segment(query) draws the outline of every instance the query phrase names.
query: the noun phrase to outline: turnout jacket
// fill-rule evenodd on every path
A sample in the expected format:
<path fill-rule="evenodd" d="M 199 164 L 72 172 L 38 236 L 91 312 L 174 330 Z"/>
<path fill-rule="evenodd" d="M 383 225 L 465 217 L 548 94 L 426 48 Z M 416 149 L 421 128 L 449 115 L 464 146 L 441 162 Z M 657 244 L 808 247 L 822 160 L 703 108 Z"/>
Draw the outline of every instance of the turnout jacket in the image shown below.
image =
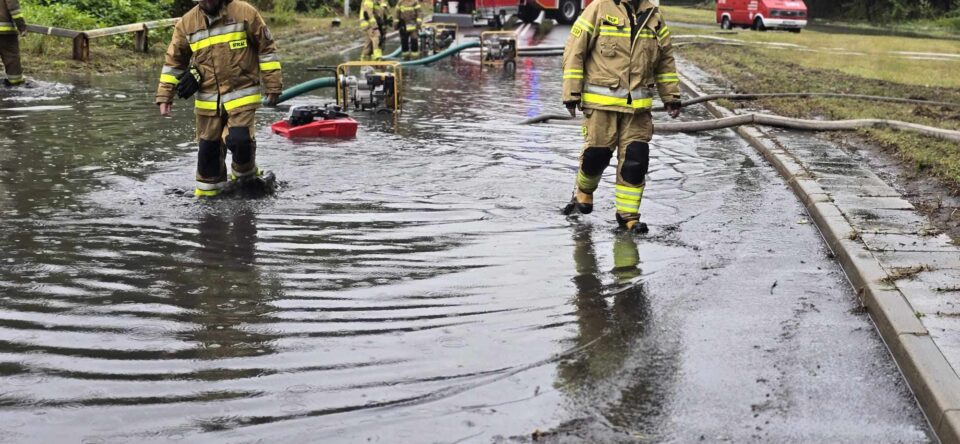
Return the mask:
<path fill-rule="evenodd" d="M 362 29 L 366 29 L 372 26 L 377 26 L 379 21 L 379 15 L 377 11 L 377 5 L 374 0 L 362 0 L 359 18 L 359 27 Z"/>
<path fill-rule="evenodd" d="M 641 0 L 636 11 L 631 0 L 596 0 L 588 6 L 574 24 L 565 46 L 563 60 L 563 102 L 580 101 L 582 108 L 632 113 L 644 112 L 652 108 L 652 91 L 655 85 L 662 101 L 667 102 L 680 100 L 679 84 L 669 30 L 658 7 L 649 0 Z"/>
<path fill-rule="evenodd" d="M 274 40 L 259 12 L 248 3 L 237 0 L 227 0 L 216 17 L 209 17 L 197 6 L 186 13 L 175 27 L 172 40 L 167 50 L 156 96 L 156 103 L 172 103 L 176 90 L 177 78 L 192 65 L 196 66 L 201 75 L 201 86 L 195 97 L 195 112 L 199 115 L 210 116 L 219 115 L 221 107 L 229 114 L 257 108 L 262 100 L 260 79 L 266 94 L 280 94 L 282 90 L 281 68 Z"/>
<path fill-rule="evenodd" d="M 25 25 L 23 17 L 21 13 L 18 0 L 0 0 L 0 35 L 18 34 L 18 28 Z"/>
<path fill-rule="evenodd" d="M 422 23 L 422 19 L 420 11 L 420 4 L 418 0 L 399 0 L 395 9 L 395 17 L 399 22 L 403 22 L 407 31 L 410 32 L 415 30 Z"/>

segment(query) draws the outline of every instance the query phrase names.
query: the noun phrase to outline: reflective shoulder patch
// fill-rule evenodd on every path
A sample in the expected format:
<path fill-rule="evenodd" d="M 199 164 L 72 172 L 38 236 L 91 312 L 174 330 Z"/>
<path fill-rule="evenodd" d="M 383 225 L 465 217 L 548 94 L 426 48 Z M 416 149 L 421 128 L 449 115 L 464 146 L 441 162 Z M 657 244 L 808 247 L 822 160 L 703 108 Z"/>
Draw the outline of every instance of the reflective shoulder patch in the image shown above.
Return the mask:
<path fill-rule="evenodd" d="M 245 39 L 243 40 L 232 41 L 228 44 L 230 45 L 230 49 L 234 50 L 238 49 L 242 49 L 247 47 L 247 40 Z"/>
<path fill-rule="evenodd" d="M 571 30 L 571 34 L 576 37 L 581 37 L 582 33 L 582 28 L 578 26 L 573 26 L 573 28 Z"/>

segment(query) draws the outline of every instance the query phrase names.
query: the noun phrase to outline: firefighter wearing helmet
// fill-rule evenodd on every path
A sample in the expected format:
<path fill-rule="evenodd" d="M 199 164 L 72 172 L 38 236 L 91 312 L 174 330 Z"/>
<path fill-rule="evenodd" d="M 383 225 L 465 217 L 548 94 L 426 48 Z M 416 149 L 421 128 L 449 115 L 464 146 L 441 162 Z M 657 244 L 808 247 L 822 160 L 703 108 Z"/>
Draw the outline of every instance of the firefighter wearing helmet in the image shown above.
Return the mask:
<path fill-rule="evenodd" d="M 656 89 L 670 116 L 675 119 L 680 113 L 680 90 L 669 30 L 659 9 L 659 0 L 597 0 L 590 4 L 576 21 L 566 42 L 563 59 L 563 103 L 574 117 L 579 106 L 586 118 L 582 131 L 586 142 L 581 154 L 574 195 L 562 212 L 567 215 L 575 213 L 589 214 L 593 209 L 593 195 L 613 154 L 617 152 L 616 199 L 616 220 L 621 228 L 636 233 L 645 233 L 648 227 L 640 221 L 639 210 L 649 165 L 649 145 L 653 132 L 651 110 L 653 102 L 652 89 Z"/>
<path fill-rule="evenodd" d="M 184 98 L 195 96 L 194 103 L 197 124 L 198 154 L 195 196 L 215 196 L 231 182 L 243 182 L 263 175 L 256 162 L 255 111 L 264 99 L 269 106 L 275 105 L 282 91 L 281 68 L 274 39 L 257 9 L 241 0 L 194 0 L 199 4 L 184 15 L 175 27 L 172 40 L 167 50 L 155 101 L 159 104 L 161 115 L 168 116 L 171 112 L 174 95 Z M 227 149 L 232 153 L 231 172 L 228 177 L 225 161 Z"/>

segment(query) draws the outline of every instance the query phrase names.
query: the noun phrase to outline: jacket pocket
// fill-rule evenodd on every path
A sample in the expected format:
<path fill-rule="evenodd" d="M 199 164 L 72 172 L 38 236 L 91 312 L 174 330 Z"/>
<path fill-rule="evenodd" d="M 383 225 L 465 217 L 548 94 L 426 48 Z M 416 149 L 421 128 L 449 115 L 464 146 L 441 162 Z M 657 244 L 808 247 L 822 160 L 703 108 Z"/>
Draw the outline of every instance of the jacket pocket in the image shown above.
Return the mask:
<path fill-rule="evenodd" d="M 591 76 L 590 78 L 586 80 L 586 84 L 612 89 L 617 89 L 620 85 L 620 79 L 611 77 L 595 77 Z"/>

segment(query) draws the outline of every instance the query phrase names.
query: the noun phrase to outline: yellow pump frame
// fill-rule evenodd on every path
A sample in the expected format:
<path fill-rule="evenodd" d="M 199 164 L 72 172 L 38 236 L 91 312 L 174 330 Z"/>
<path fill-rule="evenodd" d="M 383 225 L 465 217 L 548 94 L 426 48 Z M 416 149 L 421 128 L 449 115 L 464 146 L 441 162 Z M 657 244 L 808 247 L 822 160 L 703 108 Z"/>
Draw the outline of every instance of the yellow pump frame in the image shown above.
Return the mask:
<path fill-rule="evenodd" d="M 395 82 L 394 89 L 394 112 L 401 112 L 402 97 L 401 92 L 403 80 L 402 75 L 402 66 L 399 62 L 391 61 L 352 61 L 338 65 L 336 71 L 337 104 L 344 110 L 349 110 L 350 103 L 347 103 L 348 98 L 343 96 L 343 91 L 342 78 L 346 76 L 348 69 L 353 68 L 372 67 L 375 69 L 382 68 L 376 72 L 388 72 L 394 75 Z"/>
<path fill-rule="evenodd" d="M 480 60 L 482 65 L 491 66 L 502 66 L 504 62 L 503 60 L 486 61 L 485 56 L 486 40 L 497 37 L 502 37 L 500 36 L 508 37 L 515 42 L 514 48 L 515 52 L 513 57 L 515 61 L 519 56 L 518 51 L 519 49 L 517 43 L 517 34 L 513 31 L 485 31 L 480 33 Z"/>

